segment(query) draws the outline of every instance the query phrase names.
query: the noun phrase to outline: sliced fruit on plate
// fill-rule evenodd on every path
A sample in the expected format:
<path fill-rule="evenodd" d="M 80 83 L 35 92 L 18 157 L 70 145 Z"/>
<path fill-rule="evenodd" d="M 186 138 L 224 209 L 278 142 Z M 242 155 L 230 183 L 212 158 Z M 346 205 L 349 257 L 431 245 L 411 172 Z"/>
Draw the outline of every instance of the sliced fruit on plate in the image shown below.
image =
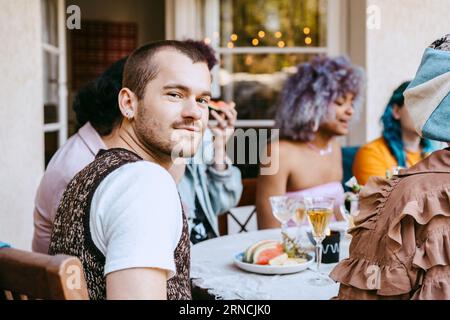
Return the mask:
<path fill-rule="evenodd" d="M 269 265 L 275 266 L 279 266 L 284 265 L 289 258 L 288 257 L 287 253 L 284 253 L 274 258 L 269 261 Z"/>
<path fill-rule="evenodd" d="M 306 263 L 309 260 L 302 258 L 289 258 L 282 264 L 286 266 L 287 265 L 294 265 Z"/>
<path fill-rule="evenodd" d="M 262 240 L 249 247 L 245 252 L 243 261 L 248 263 L 252 263 L 254 262 L 253 257 L 253 255 L 256 249 L 262 245 L 270 243 L 271 243 L 275 244 L 279 242 L 275 240 Z"/>
<path fill-rule="evenodd" d="M 283 254 L 284 252 L 282 244 L 278 242 L 268 242 L 270 243 L 263 244 L 257 247 L 254 252 L 253 257 L 253 263 L 260 265 L 268 265 L 270 260 L 271 260 Z"/>

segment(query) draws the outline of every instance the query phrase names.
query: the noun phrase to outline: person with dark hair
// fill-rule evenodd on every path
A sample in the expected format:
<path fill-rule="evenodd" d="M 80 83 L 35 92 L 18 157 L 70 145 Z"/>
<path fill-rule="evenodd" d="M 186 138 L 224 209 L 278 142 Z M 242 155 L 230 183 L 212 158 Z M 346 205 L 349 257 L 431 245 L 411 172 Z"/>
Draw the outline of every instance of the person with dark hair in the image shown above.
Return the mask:
<path fill-rule="evenodd" d="M 273 217 L 269 199 L 272 196 L 288 195 L 293 197 L 316 196 L 330 196 L 336 198 L 336 209 L 344 202 L 344 192 L 341 182 L 343 174 L 342 170 L 341 147 L 336 137 L 348 134 L 350 122 L 354 113 L 354 109 L 359 106 L 362 94 L 363 73 L 361 69 L 354 66 L 344 57 L 331 58 L 319 56 L 306 63 L 297 66 L 297 72 L 287 80 L 282 91 L 280 105 L 277 111 L 276 124 L 280 131 L 279 136 L 280 140 L 271 142 L 268 147 L 268 152 L 271 162 L 265 166 L 279 169 L 273 175 L 259 175 L 257 185 L 257 198 L 256 202 L 258 218 L 258 227 L 262 229 L 278 227 L 280 223 Z M 339 210 L 335 210 L 336 218 L 343 219 Z"/>
<path fill-rule="evenodd" d="M 66 142 L 64 146 L 59 149 L 52 159 L 41 181 L 37 194 L 34 215 L 34 222 L 33 251 L 47 253 L 53 222 L 62 193 L 73 176 L 92 161 L 99 150 L 108 148 L 109 141 L 120 124 L 123 117 L 120 111 L 117 96 L 122 87 L 123 69 L 127 58 L 123 58 L 112 65 L 97 79 L 80 89 L 74 100 L 73 107 L 76 115 L 78 132 Z M 196 158 L 200 160 L 207 159 L 208 163 L 204 161 L 192 161 L 185 166 L 178 166 L 176 170 L 179 191 L 184 207 L 188 214 L 192 242 L 196 243 L 219 235 L 217 216 L 235 206 L 239 200 L 242 190 L 241 175 L 239 169 L 226 162 L 225 147 L 226 143 L 234 131 L 233 126 L 236 119 L 236 111 L 227 104 L 223 104 L 222 109 L 225 121 L 222 121 L 222 116 L 213 113 L 210 115 L 221 119 L 223 127 L 219 124 L 214 129 L 214 139 L 210 128 L 206 129 L 202 146 Z M 208 68 L 212 69 L 217 61 L 213 49 L 201 41 L 190 40 L 185 42 L 198 48 L 203 53 L 208 64 Z"/>
<path fill-rule="evenodd" d="M 391 179 L 372 177 L 360 193 L 360 213 L 355 219 L 355 228 L 351 229 L 352 239 L 349 258 L 340 262 L 331 273 L 331 278 L 340 283 L 338 299 L 373 299 L 450 300 L 450 148 L 434 152 L 425 159 L 409 169 L 402 170 Z M 420 66 L 414 79 L 404 93 L 405 103 L 417 132 L 424 138 L 450 143 L 450 129 L 448 125 L 450 116 L 450 34 L 434 42 L 425 52 Z"/>
<path fill-rule="evenodd" d="M 34 218 L 34 231 L 32 245 L 32 250 L 36 252 L 47 253 L 54 220 L 59 203 L 65 189 L 72 178 L 87 165 L 92 162 L 99 150 L 111 147 L 111 141 L 115 136 L 122 119 L 117 97 L 121 88 L 123 69 L 127 58 L 123 58 L 112 65 L 98 78 L 79 90 L 74 100 L 73 107 L 76 115 L 78 131 L 55 153 L 48 165 L 39 185 L 35 199 Z"/>
<path fill-rule="evenodd" d="M 190 245 L 187 218 L 184 214 L 176 185 L 178 170 L 173 171 L 178 159 L 192 157 L 196 152 L 202 140 L 209 116 L 211 77 L 206 58 L 195 46 L 178 41 L 159 41 L 138 48 L 129 56 L 124 66 L 123 83 L 118 98 L 119 108 L 123 117 L 114 135 L 109 142 L 109 150 L 100 150 L 95 159 L 77 174 L 69 183 L 62 196 L 53 225 L 49 249 L 49 255 L 66 254 L 78 257 L 82 262 L 90 299 L 190 299 L 191 295 L 189 272 L 190 268 Z"/>
<path fill-rule="evenodd" d="M 127 57 L 124 57 L 113 64 L 98 78 L 87 85 L 81 88 L 75 97 L 73 104 L 73 109 L 76 115 L 77 126 L 77 130 L 81 129 L 85 124 L 89 122 L 98 134 L 103 137 L 110 135 L 116 127 L 118 127 L 122 119 L 117 99 L 118 93 L 122 87 L 123 70 Z"/>
<path fill-rule="evenodd" d="M 422 139 L 416 132 L 407 108 L 404 108 L 404 92 L 410 83 L 410 80 L 401 84 L 393 93 L 381 119 L 383 126 L 382 137 L 377 139 L 362 146 L 357 153 L 353 165 L 353 173 L 359 183 L 363 185 L 367 183 L 369 177 L 373 176 L 388 177 L 397 171 L 399 167 L 406 168 L 414 165 L 423 159 L 436 149 L 434 145 L 430 140 Z"/>

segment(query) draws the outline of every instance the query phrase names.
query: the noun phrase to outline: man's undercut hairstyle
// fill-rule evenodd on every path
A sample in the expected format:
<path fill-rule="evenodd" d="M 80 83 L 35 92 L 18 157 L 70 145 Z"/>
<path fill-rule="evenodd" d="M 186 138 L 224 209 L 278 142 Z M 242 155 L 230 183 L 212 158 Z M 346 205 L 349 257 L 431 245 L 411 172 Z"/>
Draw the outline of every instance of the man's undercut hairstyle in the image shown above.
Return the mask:
<path fill-rule="evenodd" d="M 193 63 L 204 63 L 208 66 L 208 62 L 204 54 L 194 45 L 192 43 L 173 40 L 164 40 L 151 43 L 143 46 L 135 50 L 129 57 L 125 65 L 122 86 L 128 88 L 136 94 L 139 100 L 143 99 L 146 85 L 156 77 L 159 71 L 158 65 L 153 61 L 154 56 L 160 51 L 164 49 L 169 49 L 174 50 L 190 58 Z"/>
<path fill-rule="evenodd" d="M 209 70 L 213 70 L 214 66 L 218 64 L 218 61 L 216 57 L 216 53 L 214 49 L 203 41 L 201 40 L 197 40 L 190 39 L 182 41 L 184 42 L 192 45 L 202 52 L 205 57 L 208 64 L 208 65 Z"/>

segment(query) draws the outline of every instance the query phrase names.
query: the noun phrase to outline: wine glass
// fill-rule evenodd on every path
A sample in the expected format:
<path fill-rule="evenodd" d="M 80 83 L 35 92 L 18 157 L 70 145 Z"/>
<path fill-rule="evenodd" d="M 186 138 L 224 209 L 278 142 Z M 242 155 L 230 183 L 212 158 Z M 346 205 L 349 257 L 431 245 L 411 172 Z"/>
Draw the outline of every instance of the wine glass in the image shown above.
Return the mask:
<path fill-rule="evenodd" d="M 305 197 L 304 201 L 307 217 L 312 229 L 312 234 L 316 244 L 317 274 L 315 278 L 311 279 L 310 284 L 317 286 L 324 286 L 333 283 L 328 277 L 320 274 L 320 268 L 322 256 L 322 242 L 325 238 L 330 220 L 333 214 L 335 199 L 330 197 Z"/>
<path fill-rule="evenodd" d="M 286 233 L 287 226 L 289 221 L 293 218 L 294 214 L 291 208 L 291 199 L 287 196 L 274 196 L 269 198 L 271 205 L 272 209 L 272 213 L 276 219 L 280 222 L 282 231 L 282 233 Z"/>
<path fill-rule="evenodd" d="M 296 242 L 300 243 L 301 241 L 302 233 L 303 229 L 302 226 L 305 220 L 306 216 L 306 211 L 303 199 L 303 197 L 293 197 L 289 200 L 291 200 L 291 210 L 293 213 L 293 219 L 295 222 L 297 226 L 297 237 Z"/>

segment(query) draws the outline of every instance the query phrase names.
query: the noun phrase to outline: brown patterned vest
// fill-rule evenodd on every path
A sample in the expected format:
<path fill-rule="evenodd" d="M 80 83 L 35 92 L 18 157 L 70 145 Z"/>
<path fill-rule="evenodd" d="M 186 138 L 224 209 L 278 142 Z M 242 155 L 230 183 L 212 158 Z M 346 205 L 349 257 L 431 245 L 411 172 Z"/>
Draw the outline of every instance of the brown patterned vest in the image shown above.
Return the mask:
<path fill-rule="evenodd" d="M 89 221 L 91 201 L 98 186 L 110 173 L 124 165 L 138 161 L 144 161 L 133 152 L 123 149 L 100 150 L 94 161 L 77 174 L 68 185 L 64 193 L 57 211 L 52 233 L 49 251 L 50 255 L 65 254 L 78 257 L 82 261 L 90 299 L 106 299 L 106 279 L 104 275 L 105 257 L 96 246 L 91 238 Z M 167 282 L 167 299 L 174 300 L 191 299 L 191 291 L 189 275 L 190 269 L 190 246 L 187 220 L 183 213 L 183 228 L 180 240 L 174 254 L 176 269 L 176 275 Z"/>

